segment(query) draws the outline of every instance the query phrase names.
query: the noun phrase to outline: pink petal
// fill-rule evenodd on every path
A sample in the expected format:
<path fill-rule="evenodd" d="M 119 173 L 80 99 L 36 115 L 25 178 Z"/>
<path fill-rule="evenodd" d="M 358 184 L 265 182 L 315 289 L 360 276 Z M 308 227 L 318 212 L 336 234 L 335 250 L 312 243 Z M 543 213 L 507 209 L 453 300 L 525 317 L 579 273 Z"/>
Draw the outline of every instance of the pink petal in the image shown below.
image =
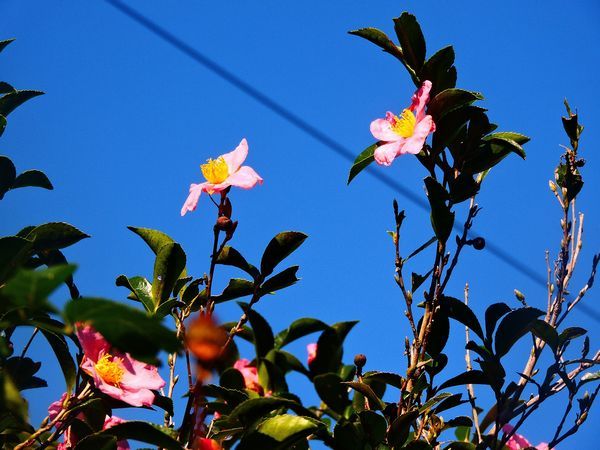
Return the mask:
<path fill-rule="evenodd" d="M 415 126 L 414 132 L 412 136 L 406 140 L 401 150 L 401 154 L 405 154 L 408 153 L 413 154 L 417 154 L 421 151 L 427 137 L 430 133 L 431 129 L 433 125 L 433 120 L 431 116 L 425 116 L 425 118 Z"/>
<path fill-rule="evenodd" d="M 249 189 L 253 187 L 258 183 L 262 184 L 263 180 L 251 167 L 247 166 L 241 166 L 239 170 L 228 177 L 224 182 L 230 185 L 238 187 L 245 189 Z"/>
<path fill-rule="evenodd" d="M 373 136 L 377 139 L 381 141 L 387 142 L 391 142 L 396 141 L 403 138 L 393 131 L 392 131 L 390 122 L 388 120 L 379 118 L 371 122 L 370 126 L 370 130 Z M 389 111 L 387 114 L 391 114 Z"/>
<path fill-rule="evenodd" d="M 100 353 L 106 352 L 109 348 L 108 342 L 103 338 L 101 334 L 96 332 L 91 326 L 87 325 L 82 327 L 77 328 L 76 334 L 84 352 L 85 356 L 95 362 L 99 359 Z"/>
<path fill-rule="evenodd" d="M 143 388 L 157 390 L 165 386 L 166 383 L 159 374 L 157 368 L 153 366 L 134 360 L 127 354 L 123 362 L 123 366 L 127 369 L 121 382 L 122 386 L 125 386 L 133 388 Z"/>
<path fill-rule="evenodd" d="M 190 184 L 189 194 L 181 210 L 181 216 L 184 216 L 188 211 L 190 212 L 195 210 L 197 206 L 200 196 L 202 192 L 205 188 L 208 183 L 203 183 L 199 184 Z"/>
<path fill-rule="evenodd" d="M 230 174 L 237 172 L 240 167 L 247 157 L 248 153 L 248 145 L 247 141 L 244 137 L 238 146 L 232 151 L 223 155 L 222 156 L 227 164 Z"/>
<path fill-rule="evenodd" d="M 375 149 L 374 154 L 375 161 L 380 165 L 389 166 L 398 155 L 401 149 L 404 142 L 404 138 L 402 140 L 381 145 Z"/>
<path fill-rule="evenodd" d="M 415 93 L 412 98 L 412 102 L 410 107 L 411 111 L 415 114 L 417 121 L 421 121 L 425 115 L 425 108 L 429 100 L 429 95 L 432 85 L 432 84 L 429 80 L 425 80 L 422 85 Z"/>
<path fill-rule="evenodd" d="M 307 345 L 307 351 L 308 355 L 307 360 L 307 364 L 310 366 L 316 357 L 317 353 L 317 343 L 311 343 Z"/>

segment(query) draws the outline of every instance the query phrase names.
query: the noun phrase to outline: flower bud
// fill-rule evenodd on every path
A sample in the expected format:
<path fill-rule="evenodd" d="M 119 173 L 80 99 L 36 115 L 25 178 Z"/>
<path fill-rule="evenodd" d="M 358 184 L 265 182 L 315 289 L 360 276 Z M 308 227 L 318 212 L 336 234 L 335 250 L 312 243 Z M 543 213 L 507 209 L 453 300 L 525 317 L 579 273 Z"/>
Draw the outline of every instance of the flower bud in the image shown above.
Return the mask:
<path fill-rule="evenodd" d="M 231 219 L 225 216 L 220 216 L 217 220 L 215 226 L 218 230 L 223 231 L 228 231 L 231 229 L 232 223 Z"/>
<path fill-rule="evenodd" d="M 473 248 L 477 250 L 481 250 L 485 248 L 485 239 L 481 237 L 478 237 L 472 240 L 472 244 Z"/>
<path fill-rule="evenodd" d="M 365 355 L 363 354 L 357 354 L 354 358 L 354 365 L 359 369 L 363 368 L 365 365 L 367 361 L 367 359 Z"/>

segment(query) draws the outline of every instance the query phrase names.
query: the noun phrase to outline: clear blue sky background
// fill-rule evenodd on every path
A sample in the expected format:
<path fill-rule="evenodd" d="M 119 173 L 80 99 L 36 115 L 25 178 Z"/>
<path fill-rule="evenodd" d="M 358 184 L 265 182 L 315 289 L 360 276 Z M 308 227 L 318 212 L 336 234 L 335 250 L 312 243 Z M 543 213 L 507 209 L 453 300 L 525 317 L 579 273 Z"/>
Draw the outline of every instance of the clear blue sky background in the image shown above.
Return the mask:
<path fill-rule="evenodd" d="M 181 242 L 188 255 L 190 272 L 199 277 L 207 270 L 214 209 L 205 197 L 195 213 L 180 219 L 179 212 L 190 182 L 201 181 L 199 164 L 234 147 L 244 135 L 250 143 L 249 163 L 266 179 L 264 185 L 251 191 L 232 191 L 235 216 L 241 222 L 233 244 L 255 263 L 269 239 L 278 231 L 290 229 L 307 232 L 311 238 L 288 262 L 301 265 L 301 283 L 264 301 L 256 307 L 279 331 L 296 318 L 313 315 L 329 322 L 356 319 L 361 321 L 348 338 L 347 361 L 357 352 L 368 354 L 368 369 L 404 371 L 403 338 L 408 333 L 399 292 L 393 280 L 393 249 L 386 231 L 392 227 L 391 200 L 396 196 L 408 215 L 402 237 L 407 252 L 431 236 L 428 215 L 366 172 L 348 187 L 345 182 L 351 164 L 104 2 L 0 1 L 1 38 L 18 38 L 0 57 L 1 78 L 20 88 L 42 89 L 48 93 L 11 114 L 0 152 L 11 156 L 19 170 L 38 168 L 47 171 L 56 191 L 22 190 L 9 193 L 1 203 L 0 235 L 13 234 L 25 225 L 65 220 L 94 236 L 65 251 L 69 259 L 81 265 L 75 278 L 83 294 L 125 300 L 125 292 L 113 284 L 117 274 L 152 276 L 152 253 L 125 226 L 132 225 L 161 229 Z M 545 277 L 544 250 L 555 257 L 559 238 L 559 210 L 547 186 L 565 140 L 560 121 L 565 96 L 578 111 L 586 128 L 581 149 L 588 162 L 583 171 L 586 183 L 579 205 L 586 214 L 586 237 L 579 272 L 571 285 L 575 293 L 587 279 L 593 252 L 600 250 L 600 211 L 597 207 L 600 159 L 592 144 L 600 139 L 597 85 L 600 54 L 600 8 L 596 2 L 450 2 L 333 1 L 327 2 L 165 2 L 151 0 L 127 2 L 144 14 L 357 154 L 373 142 L 368 123 L 388 110 L 405 108 L 414 89 L 399 62 L 346 31 L 375 25 L 393 35 L 392 19 L 406 9 L 416 14 L 427 38 L 428 54 L 450 43 L 456 46 L 459 87 L 483 92 L 490 117 L 503 130 L 520 131 L 532 137 L 526 162 L 512 156 L 488 177 L 478 201 L 483 208 L 476 222 L 478 232 Z M 470 282 L 472 308 L 481 313 L 489 303 L 503 300 L 515 305 L 513 288 L 523 291 L 531 305 L 545 306 L 545 289 L 487 252 L 467 251 L 448 291 L 460 298 L 465 281 Z M 59 397 L 63 388 L 54 365 L 42 369 L 50 387 L 30 392 L 33 423 L 42 419 L 48 404 Z M 404 157 L 389 168 L 378 168 L 423 198 L 423 170 L 413 158 Z M 561 403 L 553 401 L 523 428 L 534 443 L 550 439 Z M 593 449 L 598 437 L 598 411 L 593 411 L 582 431 L 559 448 Z M 464 369 L 462 327 L 453 326 L 448 377 Z M 573 314 L 569 324 L 586 327 L 598 347 L 597 320 L 582 312 Z M 218 312 L 222 320 L 236 320 L 240 311 L 232 304 Z M 526 348 L 509 359 L 513 373 L 523 366 Z M 30 356 L 46 360 L 48 348 L 37 340 Z M 424 273 L 427 261 L 423 257 L 407 270 Z M 586 301 L 598 314 L 597 291 L 591 291 Z M 217 272 L 218 286 L 223 286 L 231 272 Z M 299 388 L 316 401 L 304 382 L 296 377 Z M 303 360 L 305 341 L 292 347 Z M 63 302 L 66 291 L 55 299 Z"/>

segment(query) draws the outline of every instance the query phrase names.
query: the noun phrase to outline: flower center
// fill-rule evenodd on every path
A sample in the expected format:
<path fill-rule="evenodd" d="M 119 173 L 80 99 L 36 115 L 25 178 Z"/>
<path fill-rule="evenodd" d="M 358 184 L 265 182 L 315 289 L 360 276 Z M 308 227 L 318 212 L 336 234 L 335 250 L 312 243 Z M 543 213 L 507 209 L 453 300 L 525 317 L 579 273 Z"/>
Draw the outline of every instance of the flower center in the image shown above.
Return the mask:
<path fill-rule="evenodd" d="M 410 137 L 413 135 L 416 123 L 416 118 L 413 112 L 408 109 L 404 109 L 400 115 L 400 117 L 393 115 L 391 129 L 397 134 L 404 138 Z"/>
<path fill-rule="evenodd" d="M 202 173 L 208 182 L 213 184 L 217 184 L 221 183 L 226 180 L 229 174 L 229 170 L 227 165 L 223 157 L 220 157 L 215 160 L 209 159 L 206 164 L 201 165 L 201 169 Z"/>
<path fill-rule="evenodd" d="M 115 358 L 109 354 L 105 354 L 96 362 L 95 367 L 96 371 L 105 382 L 114 385 L 118 386 L 123 377 L 125 371 L 122 366 L 122 362 L 121 358 Z"/>

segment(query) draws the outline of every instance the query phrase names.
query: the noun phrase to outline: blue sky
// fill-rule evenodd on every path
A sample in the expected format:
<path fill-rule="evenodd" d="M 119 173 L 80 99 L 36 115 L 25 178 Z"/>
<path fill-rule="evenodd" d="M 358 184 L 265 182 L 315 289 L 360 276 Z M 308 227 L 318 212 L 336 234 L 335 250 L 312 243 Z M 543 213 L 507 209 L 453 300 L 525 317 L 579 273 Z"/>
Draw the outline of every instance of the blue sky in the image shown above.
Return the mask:
<path fill-rule="evenodd" d="M 307 232 L 311 237 L 289 262 L 300 265 L 301 283 L 264 301 L 256 307 L 279 330 L 298 317 L 313 316 L 329 321 L 361 320 L 348 339 L 346 360 L 359 351 L 368 355 L 368 369 L 403 371 L 403 338 L 407 333 L 400 294 L 393 280 L 393 249 L 386 231 L 392 227 L 391 200 L 396 196 L 408 215 L 402 236 L 409 252 L 432 235 L 427 214 L 365 172 L 347 188 L 345 183 L 350 163 L 104 2 L 0 1 L 1 38 L 18 38 L 0 57 L 1 78 L 19 88 L 39 89 L 48 93 L 11 114 L 0 152 L 11 157 L 19 170 L 43 168 L 55 185 L 55 191 L 21 190 L 9 193 L 3 201 L 0 235 L 10 234 L 27 225 L 64 219 L 93 236 L 65 252 L 70 260 L 80 265 L 75 279 L 84 294 L 125 300 L 125 293 L 113 283 L 118 274 L 151 276 L 153 255 L 125 226 L 132 225 L 161 229 L 183 244 L 190 272 L 199 276 L 207 270 L 214 210 L 207 198 L 202 198 L 196 212 L 181 219 L 178 213 L 190 183 L 200 181 L 199 163 L 234 148 L 243 136 L 250 142 L 249 162 L 266 181 L 260 188 L 232 193 L 235 217 L 241 222 L 233 244 L 251 261 L 258 261 L 263 247 L 276 232 L 289 229 Z M 368 123 L 388 110 L 404 109 L 415 89 L 399 62 L 346 31 L 372 25 L 393 35 L 392 18 L 407 10 L 417 15 L 427 39 L 428 54 L 448 44 L 456 46 L 459 87 L 483 92 L 490 118 L 504 129 L 531 135 L 526 162 L 512 156 L 490 174 L 477 201 L 483 208 L 474 226 L 480 234 L 545 277 L 544 250 L 555 256 L 560 234 L 558 208 L 546 185 L 566 141 L 560 122 L 565 96 L 579 111 L 585 130 L 580 152 L 589 161 L 583 171 L 586 183 L 579 205 L 586 214 L 586 240 L 572 288 L 576 292 L 588 277 L 592 254 L 600 249 L 600 213 L 594 200 L 600 181 L 597 158 L 591 145 L 600 138 L 600 109 L 596 89 L 600 52 L 599 6 L 594 2 L 500 2 L 338 2 L 177 2 L 177 6 L 154 0 L 126 2 L 356 154 L 372 143 Z M 531 305 L 545 305 L 545 289 L 485 251 L 467 251 L 448 291 L 460 298 L 465 281 L 470 282 L 472 308 L 481 313 L 489 303 L 501 300 L 514 303 L 513 288 L 523 291 Z M 415 160 L 405 156 L 389 168 L 377 168 L 423 198 L 423 170 Z M 534 417 L 523 429 L 533 442 L 549 439 L 560 403 L 553 403 Z M 33 421 L 40 421 L 48 404 L 62 394 L 61 382 L 48 366 L 49 388 L 30 393 Z M 591 448 L 590 440 L 597 435 L 598 411 L 593 411 L 581 433 L 560 448 Z M 463 370 L 461 327 L 454 327 L 449 376 Z M 590 313 L 573 313 L 569 324 L 588 328 L 593 342 L 598 342 L 597 322 Z M 223 320 L 236 320 L 240 313 L 233 304 L 218 312 Z M 47 350 L 41 341 L 34 345 L 31 357 L 44 358 Z M 585 301 L 598 313 L 597 292 L 592 290 Z M 427 261 L 424 257 L 408 270 L 425 272 Z M 218 272 L 217 285 L 223 286 L 231 272 Z M 303 358 L 306 341 L 292 347 Z M 525 363 L 515 353 L 513 371 Z"/>

